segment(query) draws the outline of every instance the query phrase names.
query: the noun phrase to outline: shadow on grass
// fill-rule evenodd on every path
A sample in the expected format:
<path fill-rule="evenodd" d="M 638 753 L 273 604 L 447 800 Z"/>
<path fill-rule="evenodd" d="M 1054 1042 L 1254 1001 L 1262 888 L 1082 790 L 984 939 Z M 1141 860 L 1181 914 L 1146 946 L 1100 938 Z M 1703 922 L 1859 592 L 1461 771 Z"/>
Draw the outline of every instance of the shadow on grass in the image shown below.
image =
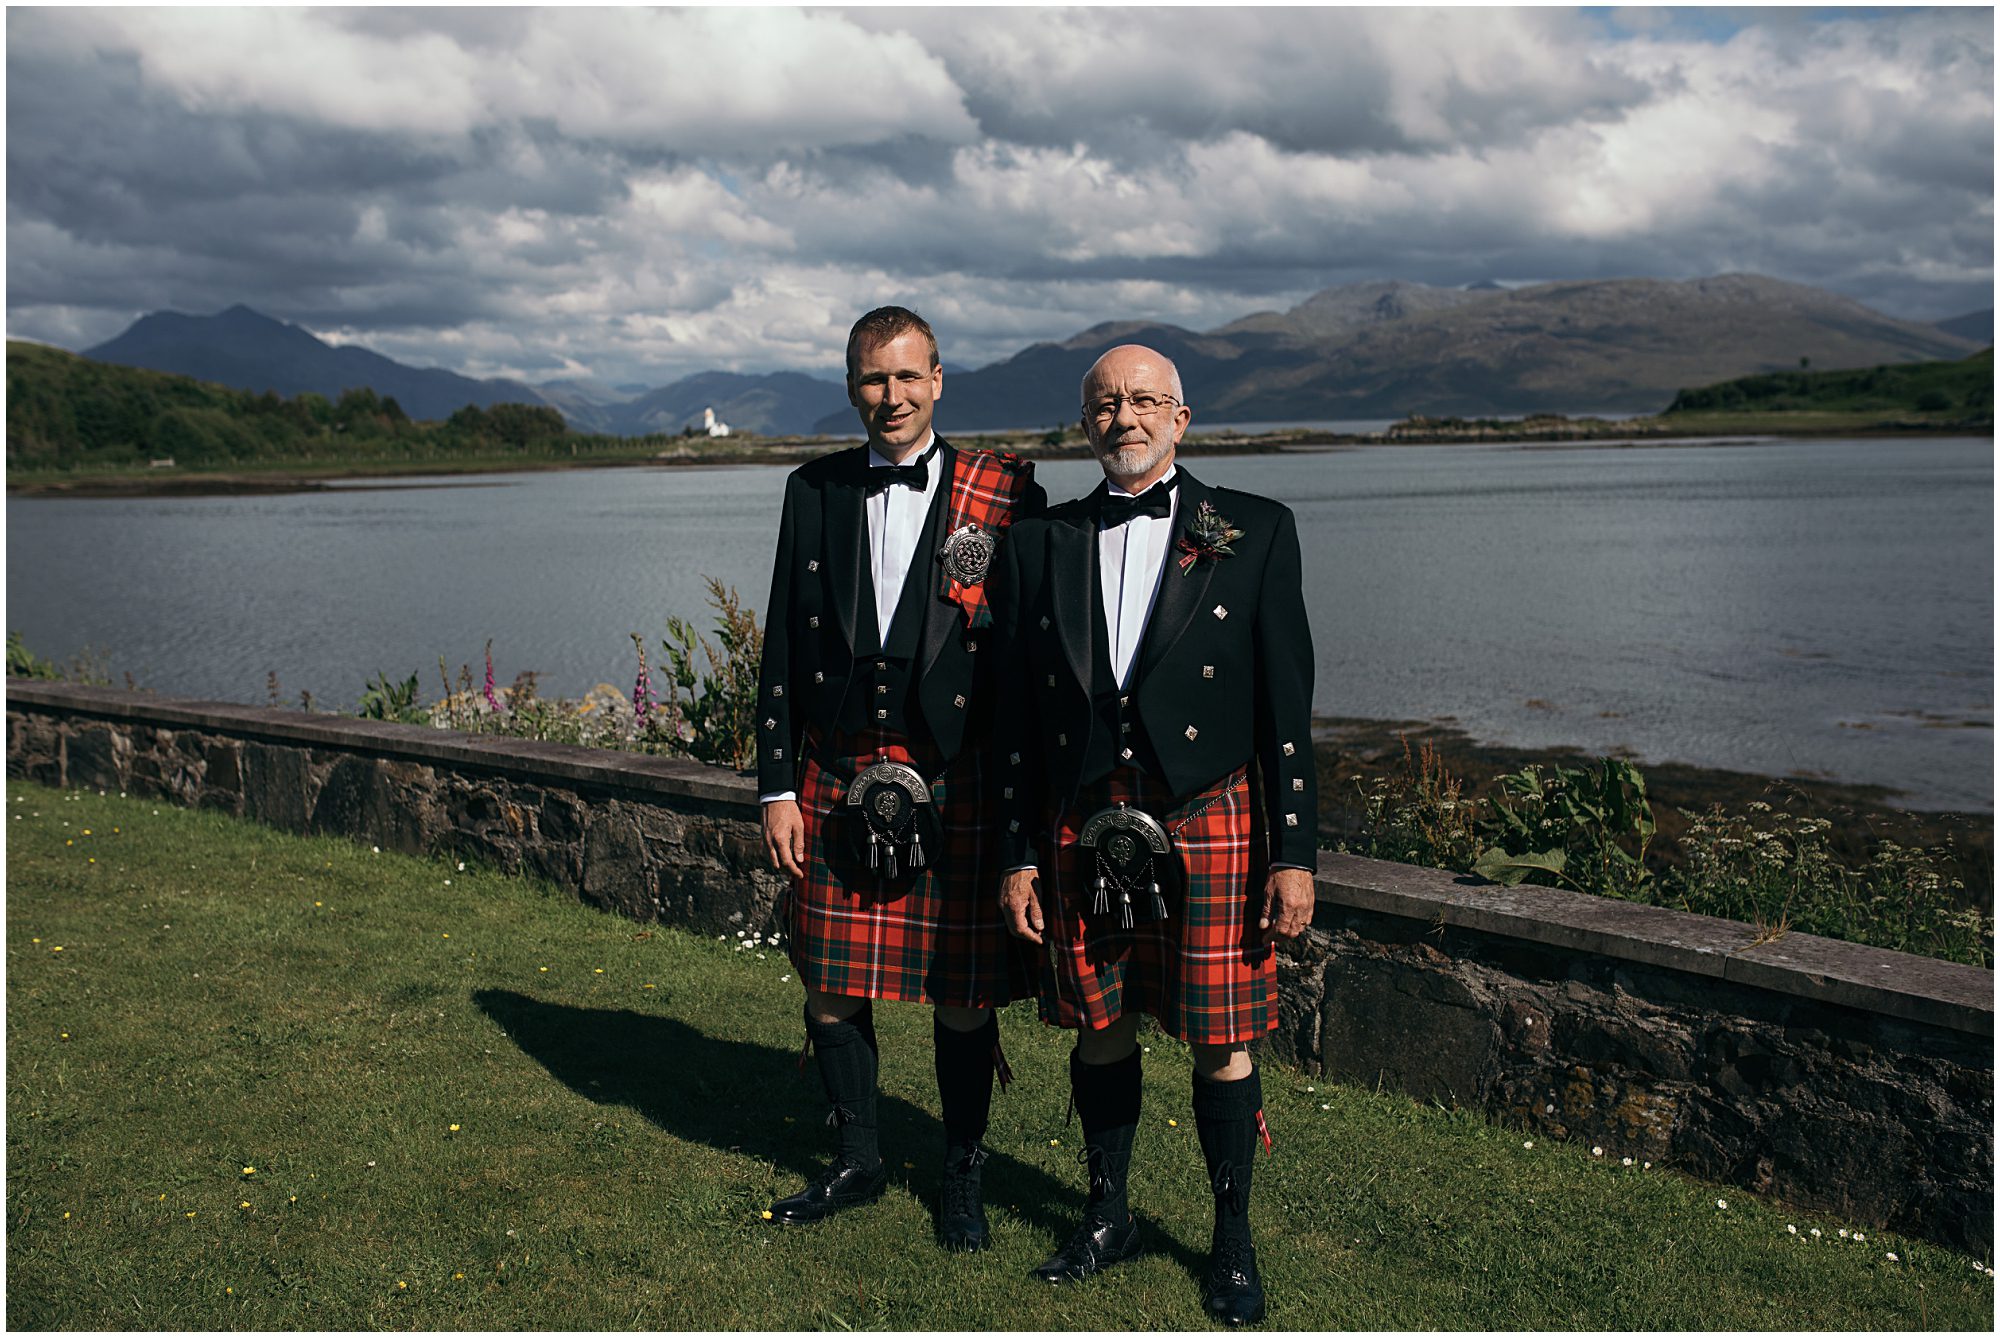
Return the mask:
<path fill-rule="evenodd" d="M 765 1045 L 713 1038 L 677 1020 L 620 1009 L 596 1009 L 549 1002 L 506 989 L 476 990 L 472 1000 L 554 1078 L 589 1101 L 626 1107 L 678 1138 L 765 1160 L 803 1180 L 823 1167 L 834 1146 L 822 1122 L 826 1108 L 815 1070 L 800 1073 L 797 1054 Z M 1065 1184 L 1039 1169 L 995 1151 L 984 1168 L 990 1214 L 1010 1213 L 1050 1236 L 1051 1249 L 1067 1238 L 1083 1212 L 1080 1184 Z M 884 1095 L 878 1101 L 879 1134 L 892 1181 L 935 1211 L 944 1138 L 939 1118 L 904 1099 Z M 1169 1255 L 1198 1280 L 1207 1261 L 1142 1214 L 1149 1250 Z"/>

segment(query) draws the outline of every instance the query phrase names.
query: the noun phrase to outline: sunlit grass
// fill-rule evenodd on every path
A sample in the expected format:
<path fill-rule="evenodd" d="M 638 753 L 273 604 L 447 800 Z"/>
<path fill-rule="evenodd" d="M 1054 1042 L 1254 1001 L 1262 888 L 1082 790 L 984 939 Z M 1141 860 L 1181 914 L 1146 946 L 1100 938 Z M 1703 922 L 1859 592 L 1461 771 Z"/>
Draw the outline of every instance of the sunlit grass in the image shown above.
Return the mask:
<path fill-rule="evenodd" d="M 131 800 L 9 783 L 7 809 L 8 1323 L 22 1328 L 1035 1329 L 1202 1327 L 1197 1284 L 1209 1213 L 1181 1046 L 1154 1036 L 1131 1197 L 1149 1224 L 1150 1253 L 1082 1289 L 1048 1290 L 1025 1277 L 1070 1227 L 1081 1200 L 1074 1125 L 1064 1126 L 1066 1041 L 1017 1006 L 1002 1021 L 1017 1084 L 997 1100 L 988 1170 L 996 1248 L 982 1256 L 946 1257 L 930 1241 L 939 1143 L 927 1017 L 916 1007 L 878 1008 L 884 1055 L 883 1141 L 896 1179 L 883 1203 L 806 1231 L 773 1229 L 758 1213 L 817 1164 L 827 1144 L 817 1080 L 796 1068 L 801 994 L 792 967 L 772 944 L 651 929 L 580 907 L 546 885 Z M 1277 1329 L 1989 1328 L 1992 1282 L 1969 1257 L 1702 1184 L 1387 1095 L 1329 1085 L 1270 1065 L 1264 1083 L 1277 1154 L 1258 1161 L 1254 1214 Z"/>

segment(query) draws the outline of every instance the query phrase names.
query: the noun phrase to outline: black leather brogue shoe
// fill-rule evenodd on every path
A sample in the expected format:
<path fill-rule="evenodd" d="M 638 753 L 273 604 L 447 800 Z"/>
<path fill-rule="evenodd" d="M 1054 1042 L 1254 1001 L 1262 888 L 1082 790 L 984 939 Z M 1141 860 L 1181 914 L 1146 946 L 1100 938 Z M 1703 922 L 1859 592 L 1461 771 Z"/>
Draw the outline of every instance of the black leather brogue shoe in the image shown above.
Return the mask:
<path fill-rule="evenodd" d="M 1061 1284 L 1083 1280 L 1114 1264 L 1135 1257 L 1141 1250 L 1139 1224 L 1136 1218 L 1129 1218 L 1123 1225 L 1114 1225 L 1094 1215 L 1087 1215 L 1075 1233 L 1057 1252 L 1032 1272 L 1035 1277 L 1052 1284 Z"/>
<path fill-rule="evenodd" d="M 803 1225 L 818 1222 L 842 1210 L 874 1201 L 882 1195 L 887 1181 L 887 1164 L 879 1162 L 873 1169 L 857 1168 L 837 1158 L 800 1192 L 775 1202 L 770 1211 L 772 1221 L 785 1225 Z"/>
<path fill-rule="evenodd" d="M 1234 1327 L 1259 1323 L 1265 1316 L 1265 1297 L 1253 1247 L 1248 1241 L 1225 1241 L 1213 1249 L 1204 1288 L 1205 1307 L 1209 1315 L 1218 1321 Z"/>
<path fill-rule="evenodd" d="M 990 1244 L 990 1232 L 982 1201 L 981 1167 L 988 1156 L 984 1148 L 975 1147 L 970 1153 L 947 1162 L 942 1180 L 937 1224 L 940 1243 L 947 1251 L 968 1252 L 986 1249 Z"/>

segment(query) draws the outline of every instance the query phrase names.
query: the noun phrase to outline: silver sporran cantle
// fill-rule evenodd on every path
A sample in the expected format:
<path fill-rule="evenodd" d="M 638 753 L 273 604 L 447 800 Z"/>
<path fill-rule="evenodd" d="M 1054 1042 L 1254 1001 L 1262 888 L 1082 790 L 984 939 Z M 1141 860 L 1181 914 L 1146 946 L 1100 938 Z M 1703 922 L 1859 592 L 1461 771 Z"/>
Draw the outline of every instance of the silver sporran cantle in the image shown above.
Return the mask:
<path fill-rule="evenodd" d="M 1093 914 L 1108 914 L 1114 892 L 1120 905 L 1120 927 L 1131 928 L 1138 919 L 1161 920 L 1168 918 L 1167 888 L 1177 888 L 1180 865 L 1167 830 L 1156 818 L 1121 801 L 1087 818 L 1078 836 L 1078 846 L 1095 854 Z"/>
<path fill-rule="evenodd" d="M 861 771 L 847 789 L 844 804 L 849 854 L 888 881 L 927 866 L 926 842 L 935 850 L 941 841 L 941 826 L 929 784 L 917 770 L 903 763 L 880 761 Z"/>

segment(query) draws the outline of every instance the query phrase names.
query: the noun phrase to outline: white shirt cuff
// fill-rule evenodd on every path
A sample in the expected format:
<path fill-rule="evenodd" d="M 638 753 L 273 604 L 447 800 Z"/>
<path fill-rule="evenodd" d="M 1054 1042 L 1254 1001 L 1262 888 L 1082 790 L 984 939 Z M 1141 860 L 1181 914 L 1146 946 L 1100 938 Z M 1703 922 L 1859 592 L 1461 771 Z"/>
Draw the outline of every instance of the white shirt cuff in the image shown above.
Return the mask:
<path fill-rule="evenodd" d="M 783 801 L 796 801 L 797 795 L 795 791 L 759 795 L 760 804 L 768 804 Z"/>

